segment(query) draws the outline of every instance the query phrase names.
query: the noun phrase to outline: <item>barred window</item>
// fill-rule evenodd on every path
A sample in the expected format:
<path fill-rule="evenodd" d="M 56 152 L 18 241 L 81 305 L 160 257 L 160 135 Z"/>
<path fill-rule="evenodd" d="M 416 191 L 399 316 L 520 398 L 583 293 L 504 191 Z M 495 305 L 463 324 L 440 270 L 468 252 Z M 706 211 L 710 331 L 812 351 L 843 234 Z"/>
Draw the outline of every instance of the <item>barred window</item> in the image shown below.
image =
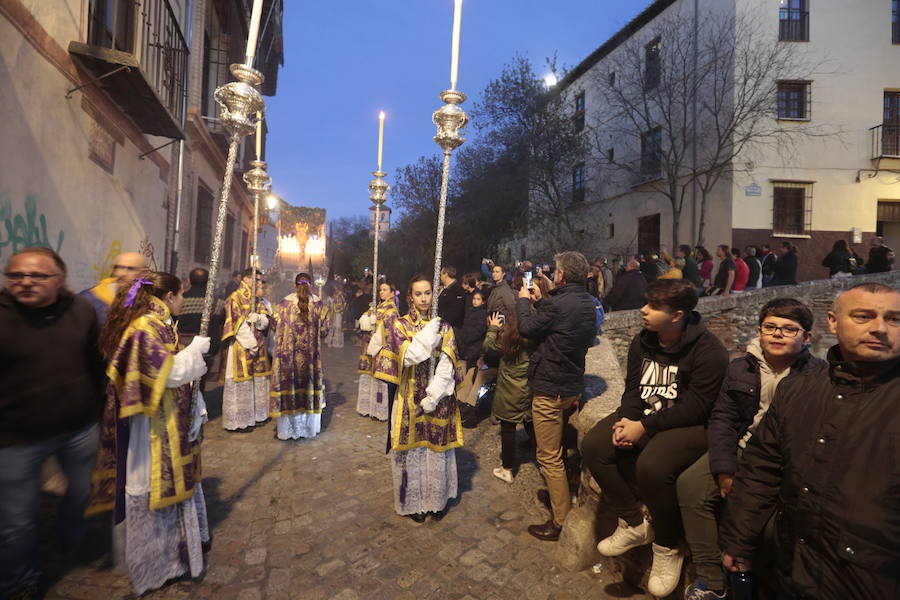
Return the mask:
<path fill-rule="evenodd" d="M 583 202 L 585 197 L 585 164 L 580 164 L 573 167 L 572 198 L 572 203 L 578 203 Z"/>
<path fill-rule="evenodd" d="M 811 116 L 811 84 L 807 81 L 779 81 L 777 84 L 777 97 L 778 101 L 777 112 L 777 118 L 784 120 L 809 120 Z"/>
<path fill-rule="evenodd" d="M 649 91 L 655 89 L 660 82 L 662 66 L 661 65 L 661 39 L 657 38 L 645 46 L 645 65 L 644 90 Z"/>
<path fill-rule="evenodd" d="M 800 41 L 809 41 L 809 13 L 807 0 L 781 0 L 781 5 L 779 9 L 779 41 L 787 41 L 791 42 Z"/>
<path fill-rule="evenodd" d="M 811 229 L 812 196 L 813 184 L 808 182 L 797 182 L 775 181 L 773 185 L 773 235 L 805 235 L 810 233 Z"/>
<path fill-rule="evenodd" d="M 205 264 L 208 262 L 212 236 L 213 209 L 214 203 L 212 193 L 202 184 L 197 186 L 197 212 L 195 222 L 194 247 L 194 261 Z"/>
<path fill-rule="evenodd" d="M 574 122 L 576 131 L 582 131 L 585 126 L 585 109 L 586 103 L 585 96 L 585 92 L 580 92 L 575 98 L 575 103 Z"/>
<path fill-rule="evenodd" d="M 662 131 L 661 127 L 657 127 L 641 135 L 641 173 L 644 175 L 657 175 L 660 171 L 662 160 Z"/>

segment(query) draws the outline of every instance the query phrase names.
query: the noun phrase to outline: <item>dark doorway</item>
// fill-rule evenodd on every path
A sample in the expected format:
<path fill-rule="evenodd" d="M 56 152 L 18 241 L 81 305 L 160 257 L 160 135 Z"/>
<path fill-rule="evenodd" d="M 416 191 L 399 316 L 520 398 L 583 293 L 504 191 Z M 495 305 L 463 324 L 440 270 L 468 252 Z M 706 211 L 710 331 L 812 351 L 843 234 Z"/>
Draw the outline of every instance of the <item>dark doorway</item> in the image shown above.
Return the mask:
<path fill-rule="evenodd" d="M 647 255 L 659 253 L 660 239 L 660 213 L 638 218 L 638 253 Z"/>

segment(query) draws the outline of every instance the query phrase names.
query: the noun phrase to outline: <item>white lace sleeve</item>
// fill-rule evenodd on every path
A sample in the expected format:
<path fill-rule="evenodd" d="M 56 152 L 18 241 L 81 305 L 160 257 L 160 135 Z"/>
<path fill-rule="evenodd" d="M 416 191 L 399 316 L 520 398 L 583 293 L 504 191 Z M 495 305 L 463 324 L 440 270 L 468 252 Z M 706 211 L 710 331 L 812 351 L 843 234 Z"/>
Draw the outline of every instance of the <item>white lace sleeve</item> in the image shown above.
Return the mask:
<path fill-rule="evenodd" d="M 252 351 L 256 350 L 257 346 L 257 341 L 249 324 L 245 321 L 241 323 L 241 324 L 235 337 L 237 341 L 244 349 Z"/>
<path fill-rule="evenodd" d="M 439 402 L 443 398 L 452 394 L 455 389 L 454 371 L 452 362 L 448 355 L 442 353 L 433 378 L 426 389 L 427 395 Z"/>
<path fill-rule="evenodd" d="M 173 365 L 166 383 L 166 387 L 171 388 L 179 387 L 198 379 L 206 373 L 207 367 L 202 355 L 195 350 L 186 348 L 174 356 Z"/>

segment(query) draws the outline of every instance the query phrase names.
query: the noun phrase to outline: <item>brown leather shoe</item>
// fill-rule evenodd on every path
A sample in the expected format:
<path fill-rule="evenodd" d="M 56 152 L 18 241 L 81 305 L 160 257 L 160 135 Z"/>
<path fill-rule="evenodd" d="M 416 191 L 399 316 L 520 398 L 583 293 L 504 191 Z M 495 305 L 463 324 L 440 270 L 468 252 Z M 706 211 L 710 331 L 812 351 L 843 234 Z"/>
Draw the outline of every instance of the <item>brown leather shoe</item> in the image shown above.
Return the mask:
<path fill-rule="evenodd" d="M 556 525 L 551 518 L 547 522 L 540 525 L 530 525 L 527 530 L 529 534 L 538 539 L 544 541 L 558 541 L 561 531 L 561 527 Z"/>
<path fill-rule="evenodd" d="M 550 497 L 549 491 L 545 489 L 539 489 L 537 492 L 537 498 L 542 505 L 552 514 L 552 505 Z"/>

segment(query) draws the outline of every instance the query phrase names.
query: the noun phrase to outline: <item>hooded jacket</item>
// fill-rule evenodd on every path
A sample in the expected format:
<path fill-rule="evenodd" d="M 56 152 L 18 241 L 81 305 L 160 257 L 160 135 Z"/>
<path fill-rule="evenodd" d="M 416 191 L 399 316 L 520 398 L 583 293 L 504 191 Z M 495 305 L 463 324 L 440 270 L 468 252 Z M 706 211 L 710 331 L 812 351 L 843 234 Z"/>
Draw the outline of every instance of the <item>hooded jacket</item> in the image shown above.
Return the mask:
<path fill-rule="evenodd" d="M 619 416 L 642 423 L 648 436 L 673 428 L 706 424 L 728 364 L 728 355 L 721 341 L 707 329 L 699 313 L 692 311 L 679 341 L 671 347 L 662 347 L 655 332 L 643 330 L 634 337 L 629 348 L 624 392 L 619 410 Z"/>
<path fill-rule="evenodd" d="M 747 432 L 760 408 L 762 375 L 760 358 L 762 350 L 755 339 L 755 346 L 751 344 L 746 355 L 736 359 L 728 366 L 723 382 L 713 407 L 708 429 L 710 469 L 713 474 L 734 474 L 737 470 L 737 452 L 739 441 Z M 820 369 L 826 365 L 824 360 L 814 357 L 805 347 L 795 359 L 784 379 L 788 380 L 810 369 Z"/>

